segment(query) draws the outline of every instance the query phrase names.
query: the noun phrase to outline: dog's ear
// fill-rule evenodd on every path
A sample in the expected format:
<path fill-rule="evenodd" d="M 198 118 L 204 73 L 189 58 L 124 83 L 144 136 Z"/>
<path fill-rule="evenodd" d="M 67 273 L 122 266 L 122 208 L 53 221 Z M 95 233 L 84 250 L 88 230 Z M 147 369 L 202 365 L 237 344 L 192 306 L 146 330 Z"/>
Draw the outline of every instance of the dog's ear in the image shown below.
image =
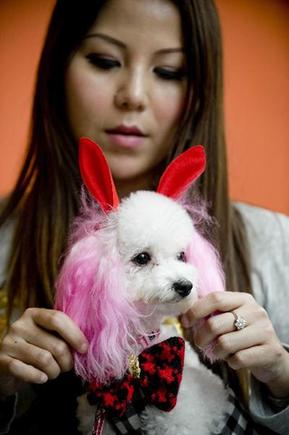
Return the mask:
<path fill-rule="evenodd" d="M 98 203 L 103 211 L 107 213 L 118 207 L 119 201 L 112 175 L 106 159 L 99 145 L 88 138 L 82 137 L 79 144 L 79 163 L 81 175 L 84 183 L 89 191 Z"/>
<path fill-rule="evenodd" d="M 131 334 L 133 327 L 138 333 L 139 317 L 137 312 L 128 300 L 123 269 L 116 248 L 112 246 L 106 247 L 107 235 L 105 234 L 101 237 L 102 229 L 93 234 L 78 241 L 72 248 L 66 257 L 56 284 L 56 295 L 55 308 L 65 312 L 80 328 L 89 342 L 89 348 L 86 354 L 75 353 L 74 358 L 76 373 L 86 380 L 94 379 L 100 382 L 105 383 L 115 378 L 122 378 L 128 366 L 128 358 L 135 350 L 135 343 Z"/>
<path fill-rule="evenodd" d="M 207 241 L 199 232 L 195 231 L 187 252 L 187 261 L 197 269 L 198 273 L 198 285 L 197 292 L 199 297 L 201 298 L 213 292 L 218 292 L 225 291 L 225 277 L 219 256 L 217 251 L 210 242 Z M 202 350 L 203 354 L 212 362 L 216 360 L 216 357 L 214 352 L 215 344 L 215 340 L 207 345 Z M 204 323 L 204 319 L 200 319 L 193 327 L 195 334 Z M 212 314 L 216 315 L 217 313 Z"/>
<path fill-rule="evenodd" d="M 187 191 L 194 181 L 196 181 L 205 170 L 206 160 L 205 152 L 203 146 L 197 145 L 198 146 L 193 146 L 179 156 L 168 165 L 161 178 L 158 185 L 157 192 L 169 197 L 175 200 L 179 200 Z"/>
<path fill-rule="evenodd" d="M 187 261 L 195 267 L 198 272 L 198 287 L 197 291 L 199 297 L 203 297 L 210 293 L 225 290 L 225 278 L 218 252 L 209 241 L 204 238 L 197 230 L 195 230 L 186 253 Z"/>

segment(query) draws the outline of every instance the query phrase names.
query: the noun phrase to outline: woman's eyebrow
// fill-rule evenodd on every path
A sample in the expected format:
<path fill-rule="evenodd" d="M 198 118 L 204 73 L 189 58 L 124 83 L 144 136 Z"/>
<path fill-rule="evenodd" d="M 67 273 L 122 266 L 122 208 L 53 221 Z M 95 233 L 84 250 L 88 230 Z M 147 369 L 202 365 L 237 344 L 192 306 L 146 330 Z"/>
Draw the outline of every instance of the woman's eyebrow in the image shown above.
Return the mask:
<path fill-rule="evenodd" d="M 123 49 L 124 48 L 126 48 L 126 45 L 121 41 L 105 34 L 99 33 L 91 33 L 93 34 L 89 34 L 83 39 L 95 38 L 93 37 L 99 38 L 103 40 L 119 47 Z"/>
<path fill-rule="evenodd" d="M 183 47 L 177 47 L 175 48 L 170 48 L 157 50 L 155 54 L 161 54 L 178 53 L 185 53 L 185 51 Z"/>
<path fill-rule="evenodd" d="M 101 33 L 92 33 L 87 35 L 83 40 L 87 39 L 94 38 L 94 37 L 99 38 L 105 41 L 124 49 L 127 47 L 126 44 L 119 40 L 115 38 L 105 34 Z M 156 55 L 163 54 L 176 53 L 181 52 L 179 53 L 184 53 L 184 48 L 182 47 L 177 47 L 173 48 L 169 48 L 157 50 L 155 53 Z"/>

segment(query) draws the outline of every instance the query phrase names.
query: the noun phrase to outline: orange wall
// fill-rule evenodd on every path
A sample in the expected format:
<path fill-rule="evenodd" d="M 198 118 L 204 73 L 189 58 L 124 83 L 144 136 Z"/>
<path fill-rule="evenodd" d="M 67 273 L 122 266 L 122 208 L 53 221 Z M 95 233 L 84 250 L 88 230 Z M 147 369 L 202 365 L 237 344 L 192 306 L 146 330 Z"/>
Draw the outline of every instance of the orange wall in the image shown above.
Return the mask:
<path fill-rule="evenodd" d="M 229 148 L 229 171 L 232 197 L 280 211 L 289 215 L 289 51 L 289 0 L 217 0 L 223 28 L 225 71 L 225 108 L 227 137 Z"/>
<path fill-rule="evenodd" d="M 289 3 L 285 0 L 217 0 L 223 27 L 225 67 L 225 104 L 226 128 L 229 151 L 230 190 L 232 198 L 267 207 L 289 214 L 289 130 L 288 126 L 289 120 Z M 0 161 L 0 196 L 8 193 L 14 183 L 23 157 L 27 136 L 36 64 L 47 22 L 54 0 L 0 0 L 0 49 L 1 53 L 0 104 L 0 130 L 1 134 Z"/>
<path fill-rule="evenodd" d="M 42 41 L 49 16 L 54 0 L 0 0 L 0 67 L 1 71 L 0 78 L 0 132 L 1 136 L 0 155 L 0 197 L 8 193 L 16 180 L 23 157 L 27 140 L 35 71 Z"/>

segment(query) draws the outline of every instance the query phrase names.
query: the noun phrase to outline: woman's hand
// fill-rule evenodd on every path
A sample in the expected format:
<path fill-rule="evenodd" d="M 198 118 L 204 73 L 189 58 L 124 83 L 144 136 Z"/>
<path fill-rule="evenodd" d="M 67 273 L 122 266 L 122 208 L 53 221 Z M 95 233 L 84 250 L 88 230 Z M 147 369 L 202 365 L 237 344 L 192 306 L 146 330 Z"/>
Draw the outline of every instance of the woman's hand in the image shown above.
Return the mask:
<path fill-rule="evenodd" d="M 59 311 L 39 308 L 28 308 L 19 319 L 10 326 L 7 333 L 3 338 L 0 345 L 0 372 L 1 382 L 0 393 L 7 395 L 14 393 L 19 387 L 19 383 L 23 382 L 38 383 L 44 383 L 49 379 L 54 379 L 62 372 L 69 371 L 73 366 L 72 349 L 82 353 L 86 352 L 88 347 L 86 338 L 75 323 L 65 314 Z"/>
<path fill-rule="evenodd" d="M 234 292 L 216 292 L 196 301 L 192 307 L 182 318 L 182 323 L 185 328 L 193 327 L 194 323 L 202 319 L 207 318 L 194 335 L 194 343 L 201 348 L 206 347 L 209 343 L 214 342 L 214 353 L 217 358 L 225 360 L 233 369 L 246 368 L 250 369 L 252 374 L 260 381 L 266 384 L 272 393 L 277 397 L 289 397 L 289 355 L 280 342 L 266 311 L 255 300 L 250 294 Z M 247 327 L 238 331 L 234 325 L 235 318 L 232 311 L 247 320 Z M 217 312 L 222 314 L 209 316 Z"/>

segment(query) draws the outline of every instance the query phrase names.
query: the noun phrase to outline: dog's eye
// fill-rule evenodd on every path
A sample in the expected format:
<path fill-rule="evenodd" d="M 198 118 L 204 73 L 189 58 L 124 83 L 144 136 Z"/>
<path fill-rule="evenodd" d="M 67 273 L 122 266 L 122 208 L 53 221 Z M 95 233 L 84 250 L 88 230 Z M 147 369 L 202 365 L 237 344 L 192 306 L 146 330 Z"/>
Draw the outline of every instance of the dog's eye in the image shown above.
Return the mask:
<path fill-rule="evenodd" d="M 141 252 L 143 253 L 140 253 L 132 259 L 133 262 L 138 265 L 141 266 L 148 264 L 150 262 L 151 258 L 150 254 L 146 252 Z"/>
<path fill-rule="evenodd" d="M 177 256 L 177 258 L 179 261 L 186 262 L 186 257 L 185 252 L 181 251 L 183 252 L 180 252 Z"/>

